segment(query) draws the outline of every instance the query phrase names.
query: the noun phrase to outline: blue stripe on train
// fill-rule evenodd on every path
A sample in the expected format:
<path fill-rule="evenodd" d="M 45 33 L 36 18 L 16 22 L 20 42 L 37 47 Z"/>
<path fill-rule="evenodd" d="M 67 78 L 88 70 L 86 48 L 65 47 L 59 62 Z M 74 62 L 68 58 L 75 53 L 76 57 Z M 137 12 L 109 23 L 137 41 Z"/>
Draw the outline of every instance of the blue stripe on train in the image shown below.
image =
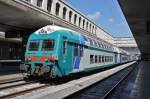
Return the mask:
<path fill-rule="evenodd" d="M 79 58 L 80 57 L 76 56 L 74 62 L 74 69 L 79 69 L 79 62 L 80 64 Z"/>
<path fill-rule="evenodd" d="M 80 67 L 80 58 L 81 60 L 80 55 L 80 48 L 78 48 L 78 56 L 75 56 L 74 59 L 74 69 L 79 69 Z"/>
<path fill-rule="evenodd" d="M 74 59 L 74 66 L 73 64 L 74 68 L 75 69 L 79 69 L 80 67 L 80 63 L 81 59 L 80 54 L 80 48 L 78 48 L 78 56 L 75 56 Z M 79 38 L 80 44 L 84 44 L 85 42 L 83 41 L 85 41 L 83 37 L 80 35 Z"/>

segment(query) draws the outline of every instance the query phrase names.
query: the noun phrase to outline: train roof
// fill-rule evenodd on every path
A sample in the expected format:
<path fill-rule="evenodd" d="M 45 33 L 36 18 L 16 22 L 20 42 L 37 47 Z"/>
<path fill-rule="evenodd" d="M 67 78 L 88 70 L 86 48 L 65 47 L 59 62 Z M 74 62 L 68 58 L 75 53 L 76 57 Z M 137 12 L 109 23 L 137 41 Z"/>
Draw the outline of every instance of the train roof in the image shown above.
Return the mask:
<path fill-rule="evenodd" d="M 54 25 L 48 25 L 44 27 L 43 27 L 33 33 L 36 34 L 49 34 L 53 33 L 57 31 L 69 31 L 77 36 L 81 37 L 82 36 L 87 37 L 87 36 L 81 34 L 77 32 L 70 29 L 58 26 Z M 113 47 L 113 51 L 119 53 L 124 53 L 128 54 L 128 52 L 113 45 L 109 43 L 104 41 L 105 40 L 101 40 L 101 39 L 96 37 L 96 39 L 101 41 L 103 43 L 109 45 Z M 95 37 L 89 37 L 87 38 L 94 38 L 94 42 L 95 41 Z"/>
<path fill-rule="evenodd" d="M 113 46 L 113 45 L 95 36 L 88 35 L 90 36 L 82 34 L 81 34 L 77 32 L 70 29 L 58 26 L 54 25 L 48 25 L 44 27 L 43 27 L 33 33 L 38 34 L 50 34 L 54 32 L 63 30 L 64 31 L 70 31 L 72 33 L 77 35 L 78 36 L 82 36 L 96 40 L 98 40 L 105 44 L 112 46 Z"/>
<path fill-rule="evenodd" d="M 43 27 L 33 33 L 38 34 L 49 34 L 53 32 L 61 30 L 73 32 L 74 33 L 80 35 L 80 34 L 70 29 L 69 29 L 62 27 L 54 25 L 48 25 L 44 27 Z"/>

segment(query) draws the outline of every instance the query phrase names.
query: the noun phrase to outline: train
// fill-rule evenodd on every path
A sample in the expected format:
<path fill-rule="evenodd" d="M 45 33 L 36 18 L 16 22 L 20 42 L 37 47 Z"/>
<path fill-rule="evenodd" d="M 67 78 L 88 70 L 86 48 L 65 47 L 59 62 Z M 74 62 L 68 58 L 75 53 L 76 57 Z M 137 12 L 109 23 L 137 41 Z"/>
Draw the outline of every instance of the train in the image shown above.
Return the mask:
<path fill-rule="evenodd" d="M 99 69 L 107 67 L 110 67 L 116 64 L 126 63 L 127 62 L 132 61 L 128 52 L 117 47 L 93 35 L 87 35 L 79 33 L 70 29 L 54 25 L 48 25 L 46 26 L 41 28 L 30 35 L 28 39 L 25 55 L 25 70 L 28 75 L 37 76 L 45 76 L 51 78 L 62 77 L 70 75 L 76 73 L 93 71 Z"/>

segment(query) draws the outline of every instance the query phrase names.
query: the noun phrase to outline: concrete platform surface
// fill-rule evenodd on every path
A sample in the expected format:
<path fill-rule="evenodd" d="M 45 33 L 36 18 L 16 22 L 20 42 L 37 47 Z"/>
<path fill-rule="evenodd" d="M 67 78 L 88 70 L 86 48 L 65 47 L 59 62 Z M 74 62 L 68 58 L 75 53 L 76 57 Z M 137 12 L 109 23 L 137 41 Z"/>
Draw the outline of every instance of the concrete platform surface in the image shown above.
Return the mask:
<path fill-rule="evenodd" d="M 96 74 L 94 74 L 89 76 L 83 77 L 79 79 L 73 80 L 63 84 L 57 85 L 52 85 L 44 89 L 37 90 L 23 95 L 21 96 L 16 97 L 13 99 L 61 99 L 72 94 L 89 86 L 95 83 L 108 77 L 113 74 L 118 72 L 123 69 L 130 66 L 136 62 L 131 62 L 126 64 L 107 70 Z"/>
<path fill-rule="evenodd" d="M 143 61 L 139 64 L 140 66 L 140 67 L 137 79 L 137 86 L 136 84 L 137 88 L 137 98 L 135 99 L 150 99 L 150 61 Z"/>

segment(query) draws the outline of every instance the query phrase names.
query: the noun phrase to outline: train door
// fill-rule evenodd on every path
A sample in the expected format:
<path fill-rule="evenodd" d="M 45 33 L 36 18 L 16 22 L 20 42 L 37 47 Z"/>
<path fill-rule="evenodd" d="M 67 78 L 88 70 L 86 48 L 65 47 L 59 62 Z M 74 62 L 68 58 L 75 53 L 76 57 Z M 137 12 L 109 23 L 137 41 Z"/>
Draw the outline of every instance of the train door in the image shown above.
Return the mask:
<path fill-rule="evenodd" d="M 62 49 L 62 64 L 61 62 L 62 67 L 60 68 L 63 68 L 63 72 L 65 75 L 69 74 L 72 70 L 72 66 L 71 68 L 72 62 L 72 57 L 71 59 L 72 55 L 72 47 L 70 43 L 66 40 L 63 40 Z"/>
<path fill-rule="evenodd" d="M 78 44 L 74 44 L 73 53 L 73 69 L 75 70 L 79 70 L 80 66 L 79 68 L 80 64 L 80 63 L 81 55 L 80 57 L 81 53 L 80 54 L 81 50 L 81 49 L 79 45 Z"/>

